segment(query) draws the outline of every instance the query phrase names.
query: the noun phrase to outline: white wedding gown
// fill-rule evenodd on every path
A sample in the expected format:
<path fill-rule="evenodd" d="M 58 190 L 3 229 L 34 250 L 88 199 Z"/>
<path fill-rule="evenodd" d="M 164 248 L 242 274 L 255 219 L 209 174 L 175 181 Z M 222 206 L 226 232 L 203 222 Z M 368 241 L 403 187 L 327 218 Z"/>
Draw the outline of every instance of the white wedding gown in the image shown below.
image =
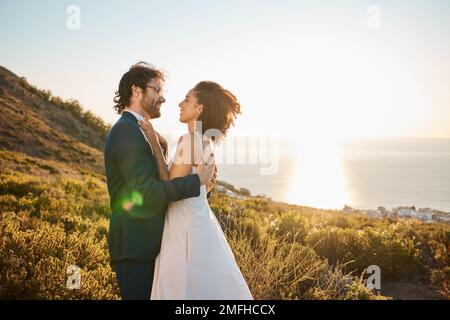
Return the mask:
<path fill-rule="evenodd" d="M 214 214 L 210 208 L 207 199 L 206 187 L 202 184 L 199 196 L 182 200 L 169 204 L 165 222 L 160 253 L 156 259 L 151 299 L 191 300 L 202 299 L 226 300 L 253 299 L 247 284 L 240 271 L 230 247 L 220 226 Z M 195 148 L 195 157 L 196 161 L 203 156 L 203 149 Z M 186 134 L 177 147 L 176 158 L 179 149 L 183 147 L 183 141 L 189 141 L 189 134 Z M 201 137 L 196 135 L 197 141 L 201 147 Z M 169 164 L 169 169 L 173 163 L 173 159 Z M 195 173 L 194 166 L 191 173 Z M 188 148 L 185 143 L 184 150 Z"/>

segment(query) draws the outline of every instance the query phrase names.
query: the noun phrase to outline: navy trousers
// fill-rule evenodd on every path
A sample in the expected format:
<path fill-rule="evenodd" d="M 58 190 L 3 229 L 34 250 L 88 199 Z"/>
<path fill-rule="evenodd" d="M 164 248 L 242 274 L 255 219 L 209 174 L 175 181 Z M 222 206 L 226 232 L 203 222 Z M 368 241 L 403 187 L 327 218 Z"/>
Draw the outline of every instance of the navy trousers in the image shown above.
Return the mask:
<path fill-rule="evenodd" d="M 149 300 L 151 295 L 153 278 L 154 272 L 155 260 L 144 261 L 136 260 L 124 260 L 120 261 L 115 261 L 114 266 L 122 299 L 125 300 Z"/>

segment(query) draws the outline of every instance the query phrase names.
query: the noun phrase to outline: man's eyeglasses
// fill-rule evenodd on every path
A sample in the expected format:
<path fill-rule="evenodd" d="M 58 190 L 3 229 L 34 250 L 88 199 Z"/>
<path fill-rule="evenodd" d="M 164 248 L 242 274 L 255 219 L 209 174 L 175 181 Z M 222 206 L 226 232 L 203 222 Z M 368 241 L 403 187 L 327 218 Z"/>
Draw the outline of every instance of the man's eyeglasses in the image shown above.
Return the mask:
<path fill-rule="evenodd" d="M 162 92 L 162 88 L 150 85 L 148 85 L 144 87 L 148 87 L 151 88 L 155 90 L 157 94 L 160 94 Z"/>

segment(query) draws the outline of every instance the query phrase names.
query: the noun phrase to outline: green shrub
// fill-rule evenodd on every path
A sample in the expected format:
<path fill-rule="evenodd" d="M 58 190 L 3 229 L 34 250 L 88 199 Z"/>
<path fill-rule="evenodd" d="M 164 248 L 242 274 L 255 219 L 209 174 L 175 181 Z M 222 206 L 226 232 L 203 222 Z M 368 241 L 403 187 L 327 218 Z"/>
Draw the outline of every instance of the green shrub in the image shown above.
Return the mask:
<path fill-rule="evenodd" d="M 351 262 L 347 267 L 362 273 L 369 265 L 378 265 L 381 269 L 382 274 L 385 279 L 400 279 L 406 277 L 417 277 L 422 270 L 419 251 L 415 246 L 412 240 L 407 238 L 400 238 L 391 230 L 380 231 L 372 228 L 367 228 L 363 230 L 346 229 L 327 227 L 326 228 L 315 230 L 307 237 L 307 243 L 313 247 L 317 253 L 325 258 L 333 265 L 337 265 L 338 263 Z"/>
<path fill-rule="evenodd" d="M 275 223 L 275 232 L 277 236 L 281 237 L 285 237 L 289 241 L 293 241 L 297 242 L 304 243 L 310 227 L 309 220 L 301 214 L 292 211 L 288 211 L 280 216 Z"/>

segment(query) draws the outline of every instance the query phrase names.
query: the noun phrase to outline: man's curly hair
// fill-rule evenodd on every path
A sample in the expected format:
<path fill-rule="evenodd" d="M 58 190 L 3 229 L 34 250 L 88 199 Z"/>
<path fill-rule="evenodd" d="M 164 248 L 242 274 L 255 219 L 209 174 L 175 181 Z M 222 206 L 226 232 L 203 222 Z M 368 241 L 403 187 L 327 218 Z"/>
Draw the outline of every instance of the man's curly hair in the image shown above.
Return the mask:
<path fill-rule="evenodd" d="M 155 78 L 164 81 L 165 77 L 164 73 L 145 62 L 138 62 L 130 67 L 129 71 L 126 72 L 122 77 L 119 83 L 119 89 L 115 92 L 115 96 L 113 100 L 115 104 L 114 107 L 118 114 L 121 114 L 124 109 L 130 105 L 130 99 L 132 95 L 132 86 L 134 85 L 143 89 L 144 93 L 147 90 L 146 86 L 148 82 Z"/>

